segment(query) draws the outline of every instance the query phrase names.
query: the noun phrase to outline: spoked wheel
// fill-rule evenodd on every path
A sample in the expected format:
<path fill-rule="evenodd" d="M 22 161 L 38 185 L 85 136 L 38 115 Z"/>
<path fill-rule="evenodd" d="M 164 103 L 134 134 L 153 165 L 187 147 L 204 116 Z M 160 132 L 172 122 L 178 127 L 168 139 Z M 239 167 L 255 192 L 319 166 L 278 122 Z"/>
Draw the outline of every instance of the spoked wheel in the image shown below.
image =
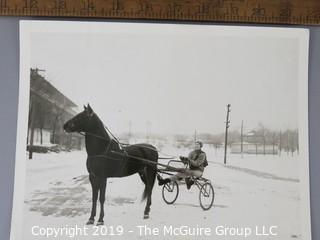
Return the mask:
<path fill-rule="evenodd" d="M 179 192 L 179 187 L 176 181 L 172 181 L 168 183 L 164 185 L 163 184 L 162 192 L 162 196 L 164 201 L 168 204 L 173 204 L 176 200 L 178 196 Z"/>
<path fill-rule="evenodd" d="M 202 186 L 199 193 L 199 198 L 200 206 L 201 206 L 203 210 L 208 210 L 212 207 L 214 200 L 214 195 L 215 195 L 213 187 L 211 183 L 209 182 L 205 182 Z"/>

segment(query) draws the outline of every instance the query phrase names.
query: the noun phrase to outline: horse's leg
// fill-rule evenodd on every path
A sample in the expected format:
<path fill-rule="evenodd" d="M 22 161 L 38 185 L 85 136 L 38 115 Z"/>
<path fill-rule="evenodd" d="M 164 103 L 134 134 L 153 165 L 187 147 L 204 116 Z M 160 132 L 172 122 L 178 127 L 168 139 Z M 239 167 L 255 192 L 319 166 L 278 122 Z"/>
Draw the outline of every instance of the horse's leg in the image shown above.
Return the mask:
<path fill-rule="evenodd" d="M 152 196 L 152 192 L 156 176 L 156 172 L 154 168 L 147 167 L 146 170 L 146 183 L 147 197 L 147 201 L 146 206 L 144 212 L 144 219 L 148 219 L 149 218 L 150 208 L 151 204 L 152 204 L 151 200 Z"/>
<path fill-rule="evenodd" d="M 100 204 L 100 215 L 98 220 L 97 225 L 103 225 L 104 223 L 103 219 L 104 217 L 104 207 L 105 197 L 106 187 L 107 179 L 103 178 L 101 179 L 100 180 L 100 194 L 99 198 Z"/>
<path fill-rule="evenodd" d="M 98 190 L 97 178 L 91 174 L 90 173 L 89 178 L 91 184 L 92 190 L 92 208 L 90 217 L 87 223 L 87 225 L 89 225 L 94 224 L 94 220 L 96 213 L 96 205 L 98 197 Z"/>

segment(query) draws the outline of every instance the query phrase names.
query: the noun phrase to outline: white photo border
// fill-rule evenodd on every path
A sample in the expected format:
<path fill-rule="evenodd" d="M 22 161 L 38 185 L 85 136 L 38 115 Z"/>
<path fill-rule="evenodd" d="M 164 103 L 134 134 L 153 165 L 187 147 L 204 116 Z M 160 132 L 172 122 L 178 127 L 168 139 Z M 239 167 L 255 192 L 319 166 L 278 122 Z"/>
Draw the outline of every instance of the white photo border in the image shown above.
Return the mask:
<path fill-rule="evenodd" d="M 205 31 L 209 28 L 213 28 L 214 35 L 233 36 L 249 36 L 280 37 L 295 38 L 299 40 L 299 89 L 298 98 L 299 106 L 299 138 L 300 154 L 299 158 L 306 161 L 300 161 L 299 169 L 300 173 L 301 213 L 302 220 L 302 239 L 307 240 L 311 240 L 310 190 L 309 173 L 309 148 L 308 125 L 308 51 L 304 51 L 309 48 L 309 30 L 300 28 L 260 27 L 198 25 L 181 24 L 137 23 L 121 23 L 99 22 L 82 22 L 60 21 L 35 21 L 24 20 L 20 22 L 20 65 L 19 96 L 17 126 L 17 134 L 15 164 L 14 190 L 10 240 L 15 240 L 22 239 L 23 210 L 26 170 L 26 143 L 28 123 L 27 124 L 29 100 L 30 78 L 31 33 L 81 33 L 85 34 L 102 33 L 106 32 L 110 33 L 122 31 L 126 33 L 140 31 L 144 31 L 150 34 L 159 34 L 157 25 L 160 27 L 165 26 L 163 34 L 187 32 L 190 34 L 197 34 L 197 32 Z"/>

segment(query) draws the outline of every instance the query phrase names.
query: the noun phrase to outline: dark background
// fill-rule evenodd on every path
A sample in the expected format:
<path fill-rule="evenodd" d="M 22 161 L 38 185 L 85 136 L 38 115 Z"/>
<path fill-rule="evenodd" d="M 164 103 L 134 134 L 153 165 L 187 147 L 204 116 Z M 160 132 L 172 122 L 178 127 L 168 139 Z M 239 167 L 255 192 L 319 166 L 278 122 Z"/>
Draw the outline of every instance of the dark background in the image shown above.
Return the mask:
<path fill-rule="evenodd" d="M 49 20 L 49 18 L 30 18 L 8 17 L 0 17 L 0 240 L 9 240 L 10 236 L 10 228 L 14 178 L 15 154 L 16 133 L 18 100 L 19 66 L 19 20 L 26 19 Z M 320 190 L 319 186 L 320 182 L 320 146 L 320 81 L 320 27 L 309 27 L 310 31 L 310 46 L 309 69 L 309 119 L 310 159 L 311 206 L 312 222 L 312 232 L 313 240 L 320 240 Z M 50 20 L 67 20 L 59 18 L 50 18 Z M 79 20 L 81 19 L 73 19 L 69 18 L 68 20 Z M 82 19 L 87 21 L 91 19 Z"/>

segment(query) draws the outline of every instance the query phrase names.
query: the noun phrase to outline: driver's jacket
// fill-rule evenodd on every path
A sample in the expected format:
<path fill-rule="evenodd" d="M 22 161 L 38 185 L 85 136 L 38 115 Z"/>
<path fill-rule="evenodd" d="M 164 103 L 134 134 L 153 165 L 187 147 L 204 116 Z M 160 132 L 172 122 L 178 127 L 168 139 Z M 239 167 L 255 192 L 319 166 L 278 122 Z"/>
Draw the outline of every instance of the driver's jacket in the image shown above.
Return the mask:
<path fill-rule="evenodd" d="M 203 166 L 206 159 L 206 155 L 205 152 L 197 150 L 194 150 L 190 152 L 188 156 L 190 166 L 190 170 L 199 170 L 203 172 L 204 170 L 204 166 Z"/>

